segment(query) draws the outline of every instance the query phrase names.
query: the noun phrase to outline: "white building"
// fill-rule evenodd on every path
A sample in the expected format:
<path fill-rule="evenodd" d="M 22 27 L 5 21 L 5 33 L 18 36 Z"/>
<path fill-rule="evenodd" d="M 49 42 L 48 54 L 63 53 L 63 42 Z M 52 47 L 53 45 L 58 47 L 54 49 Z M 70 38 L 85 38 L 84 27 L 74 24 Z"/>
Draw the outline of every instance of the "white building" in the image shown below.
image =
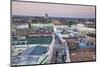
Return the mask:
<path fill-rule="evenodd" d="M 28 29 L 29 28 L 29 24 L 27 23 L 22 24 L 16 25 L 16 29 Z"/>

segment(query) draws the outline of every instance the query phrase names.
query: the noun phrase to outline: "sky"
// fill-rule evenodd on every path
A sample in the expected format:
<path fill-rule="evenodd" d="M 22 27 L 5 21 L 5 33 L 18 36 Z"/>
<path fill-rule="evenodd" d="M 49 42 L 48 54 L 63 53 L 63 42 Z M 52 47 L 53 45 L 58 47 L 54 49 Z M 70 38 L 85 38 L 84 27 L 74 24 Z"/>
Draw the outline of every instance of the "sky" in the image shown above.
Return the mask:
<path fill-rule="evenodd" d="M 60 4 L 53 4 L 41 3 L 27 2 L 14 2 L 16 1 L 12 2 L 12 15 L 18 15 L 33 16 L 45 16 L 46 13 L 48 13 L 48 16 L 53 17 L 73 17 L 77 18 L 75 17 L 82 18 L 95 18 L 95 7 L 93 6 L 86 6 L 74 5 L 70 5 L 66 4 L 68 5 Z"/>

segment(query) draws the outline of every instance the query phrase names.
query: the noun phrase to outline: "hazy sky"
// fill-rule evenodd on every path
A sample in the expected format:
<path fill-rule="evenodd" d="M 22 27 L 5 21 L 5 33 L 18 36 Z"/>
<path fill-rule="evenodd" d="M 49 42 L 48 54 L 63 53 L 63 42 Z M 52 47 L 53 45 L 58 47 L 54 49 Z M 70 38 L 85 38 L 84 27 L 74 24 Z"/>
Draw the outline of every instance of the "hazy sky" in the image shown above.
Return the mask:
<path fill-rule="evenodd" d="M 75 17 L 88 18 L 86 17 L 90 18 L 94 18 L 95 16 L 95 7 L 93 6 L 85 6 L 71 5 L 67 5 L 57 4 L 53 4 L 39 3 L 24 2 L 12 2 L 12 15 L 20 15 L 35 16 L 44 16 L 46 12 L 47 13 L 48 13 L 49 16 L 56 17 Z"/>

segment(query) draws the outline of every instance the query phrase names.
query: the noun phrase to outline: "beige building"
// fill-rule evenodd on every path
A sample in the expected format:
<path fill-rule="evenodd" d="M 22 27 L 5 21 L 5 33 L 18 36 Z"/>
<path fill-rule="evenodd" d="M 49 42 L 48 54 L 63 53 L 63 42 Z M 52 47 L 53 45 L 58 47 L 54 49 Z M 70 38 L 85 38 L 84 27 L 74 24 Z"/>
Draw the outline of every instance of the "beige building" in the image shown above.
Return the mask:
<path fill-rule="evenodd" d="M 60 20 L 56 19 L 52 19 L 52 23 L 55 25 L 60 25 L 61 24 Z"/>
<path fill-rule="evenodd" d="M 95 45 L 96 41 L 96 34 L 91 33 L 86 35 L 86 40 L 91 43 L 94 43 Z"/>

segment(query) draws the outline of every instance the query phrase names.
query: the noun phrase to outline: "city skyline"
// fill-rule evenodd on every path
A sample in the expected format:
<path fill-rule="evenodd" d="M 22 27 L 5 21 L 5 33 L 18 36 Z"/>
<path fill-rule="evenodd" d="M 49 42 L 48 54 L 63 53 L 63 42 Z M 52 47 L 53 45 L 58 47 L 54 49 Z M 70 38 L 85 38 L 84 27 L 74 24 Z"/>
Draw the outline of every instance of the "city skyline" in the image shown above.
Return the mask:
<path fill-rule="evenodd" d="M 68 17 L 83 18 L 95 18 L 95 6 L 83 6 L 73 5 L 69 5 L 55 4 L 40 3 L 23 2 L 12 2 L 12 15 L 19 15 L 34 16 L 45 16 L 45 13 L 49 13 L 47 14 L 51 17 Z"/>

